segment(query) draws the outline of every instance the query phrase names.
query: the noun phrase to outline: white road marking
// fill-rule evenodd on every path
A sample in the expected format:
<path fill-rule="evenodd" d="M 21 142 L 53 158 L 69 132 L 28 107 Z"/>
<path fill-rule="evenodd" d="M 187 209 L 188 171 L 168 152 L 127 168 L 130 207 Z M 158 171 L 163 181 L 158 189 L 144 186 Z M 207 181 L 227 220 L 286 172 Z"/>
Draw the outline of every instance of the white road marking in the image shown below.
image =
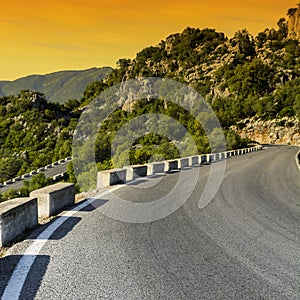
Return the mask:
<path fill-rule="evenodd" d="M 96 199 L 114 191 L 120 189 L 123 185 L 119 185 L 113 188 L 97 194 L 91 199 L 89 199 L 78 205 L 71 210 L 64 213 L 59 217 L 50 225 L 43 231 L 39 235 L 25 251 L 14 271 L 9 281 L 1 298 L 3 300 L 18 300 L 20 296 L 23 287 L 26 279 L 33 264 L 43 246 L 44 246 L 54 232 L 65 222 L 72 216 L 87 206 L 93 203 Z"/>

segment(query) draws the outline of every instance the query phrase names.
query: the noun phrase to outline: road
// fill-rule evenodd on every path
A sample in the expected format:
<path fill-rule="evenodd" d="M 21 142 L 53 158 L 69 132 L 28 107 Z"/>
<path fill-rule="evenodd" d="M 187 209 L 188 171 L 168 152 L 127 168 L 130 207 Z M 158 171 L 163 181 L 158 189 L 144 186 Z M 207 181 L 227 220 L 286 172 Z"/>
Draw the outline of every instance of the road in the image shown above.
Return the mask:
<path fill-rule="evenodd" d="M 207 299 L 299 299 L 300 291 L 300 175 L 295 163 L 294 157 L 298 149 L 290 146 L 272 146 L 262 151 L 228 159 L 224 179 L 219 190 L 211 202 L 203 210 L 198 207 L 199 199 L 210 172 L 209 165 L 142 181 L 138 184 L 125 186 L 115 191 L 104 194 L 94 203 L 75 213 L 47 239 L 37 236 L 46 229 L 47 225 L 33 232 L 29 238 L 11 248 L 7 256 L 0 260 L 0 295 L 14 293 L 18 290 L 20 281 L 15 272 L 8 286 L 8 281 L 24 252 L 30 257 L 37 255 L 28 275 L 20 295 L 20 299 Z M 200 169 L 200 175 L 195 190 L 184 205 L 167 217 L 150 223 L 140 224 L 132 224 L 114 220 L 103 214 L 99 209 L 113 201 L 116 195 L 137 203 L 153 201 L 169 193 L 181 173 L 187 182 Z M 38 244 L 41 251 L 24 251 L 34 243 Z M 173 201 L 182 195 L 170 193 Z M 153 187 L 148 186 L 160 180 L 159 184 Z M 24 267 L 19 270 L 26 274 Z M 182 186 L 183 195 L 186 187 Z"/>
<path fill-rule="evenodd" d="M 68 162 L 64 162 L 54 166 L 53 167 L 42 172 L 39 173 L 45 173 L 46 178 L 52 177 L 67 171 L 67 167 Z M 32 177 L 28 177 L 28 178 L 9 184 L 5 186 L 0 187 L 0 193 L 3 193 L 8 190 L 13 189 L 18 189 L 22 187 L 24 181 L 27 181 L 32 179 Z"/>

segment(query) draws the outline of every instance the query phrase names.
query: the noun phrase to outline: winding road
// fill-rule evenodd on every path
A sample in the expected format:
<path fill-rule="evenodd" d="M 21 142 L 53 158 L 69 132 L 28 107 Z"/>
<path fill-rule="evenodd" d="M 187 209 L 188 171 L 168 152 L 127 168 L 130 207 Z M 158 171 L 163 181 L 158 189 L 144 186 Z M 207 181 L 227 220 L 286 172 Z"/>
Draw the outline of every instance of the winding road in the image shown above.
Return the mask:
<path fill-rule="evenodd" d="M 57 165 L 55 165 L 48 169 L 40 172 L 40 173 L 44 173 L 46 178 L 52 177 L 59 174 L 64 173 L 67 171 L 67 166 L 70 161 L 65 161 L 67 162 L 63 162 Z M 11 189 L 18 189 L 22 188 L 24 180 L 25 181 L 29 181 L 33 178 L 32 177 L 31 175 L 30 177 L 23 179 L 19 181 L 13 182 L 5 186 L 0 186 L 0 193 L 3 193 Z"/>
<path fill-rule="evenodd" d="M 59 218 L 37 229 L 24 241 L 13 246 L 5 257 L 0 260 L 0 294 L 3 299 L 88 299 L 278 299 L 300 299 L 300 174 L 295 164 L 294 157 L 299 148 L 290 146 L 269 146 L 265 150 L 231 158 L 226 161 L 226 171 L 220 188 L 210 203 L 203 210 L 198 207 L 200 197 L 210 173 L 210 164 L 160 176 L 145 179 L 95 195 L 93 199 L 68 212 L 60 218 L 62 226 L 54 226 Z M 199 177 L 196 187 L 187 201 L 177 210 L 167 217 L 150 223 L 138 224 L 126 223 L 112 219 L 103 214 L 100 209 L 114 200 L 116 196 L 137 203 L 154 201 L 169 193 L 181 174 L 188 184 L 190 178 L 197 175 L 199 170 Z M 24 258 L 24 253 L 33 264 L 20 266 L 20 259 Z M 170 193 L 171 200 L 182 195 Z M 181 192 L 184 194 L 186 186 L 182 186 Z M 20 283 L 23 275 L 24 285 Z M 19 266 L 18 272 L 13 271 Z"/>

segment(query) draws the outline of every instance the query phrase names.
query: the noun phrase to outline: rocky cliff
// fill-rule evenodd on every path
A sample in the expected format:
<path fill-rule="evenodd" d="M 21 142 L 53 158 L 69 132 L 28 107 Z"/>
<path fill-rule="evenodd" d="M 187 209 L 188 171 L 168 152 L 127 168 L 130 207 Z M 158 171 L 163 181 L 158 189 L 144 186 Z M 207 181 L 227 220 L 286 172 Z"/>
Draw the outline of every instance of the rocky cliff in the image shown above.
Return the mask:
<path fill-rule="evenodd" d="M 267 121 L 253 118 L 249 119 L 245 119 L 239 122 L 236 126 L 230 127 L 243 138 L 248 138 L 262 144 L 275 144 L 296 145 L 300 146 L 300 121 L 296 118 L 291 118 L 285 117 L 285 118 L 269 120 Z"/>
<path fill-rule="evenodd" d="M 289 9 L 288 14 L 289 17 L 288 22 L 288 37 L 292 39 L 295 39 L 300 40 L 300 2 L 298 5 L 298 8 L 293 8 Z"/>

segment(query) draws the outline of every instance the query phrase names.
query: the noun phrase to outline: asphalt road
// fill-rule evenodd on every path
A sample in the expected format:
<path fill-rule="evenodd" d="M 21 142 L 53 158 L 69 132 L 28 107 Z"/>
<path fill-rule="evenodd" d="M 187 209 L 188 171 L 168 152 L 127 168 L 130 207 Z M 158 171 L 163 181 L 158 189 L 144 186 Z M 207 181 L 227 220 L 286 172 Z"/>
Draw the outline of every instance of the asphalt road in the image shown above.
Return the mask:
<path fill-rule="evenodd" d="M 67 171 L 67 165 L 70 161 L 67 162 L 64 162 L 58 165 L 53 166 L 53 167 L 42 172 L 39 173 L 45 173 L 46 178 L 52 177 Z M 9 184 L 5 186 L 0 187 L 0 193 L 2 193 L 8 190 L 13 189 L 18 189 L 22 187 L 24 181 L 27 181 L 32 179 L 32 177 L 28 177 L 28 178 L 17 181 L 13 183 Z"/>
<path fill-rule="evenodd" d="M 199 199 L 210 172 L 209 165 L 142 181 L 138 184 L 123 187 L 114 192 L 103 195 L 91 205 L 74 214 L 46 240 L 36 238 L 47 226 L 38 229 L 27 240 L 12 247 L 8 255 L 0 260 L 0 295 L 3 295 L 9 279 L 27 247 L 35 243 L 44 243 L 40 251 L 26 254 L 37 255 L 21 291 L 20 299 L 206 299 L 300 299 L 300 173 L 296 167 L 294 157 L 298 149 L 290 146 L 274 146 L 262 151 L 228 159 L 224 179 L 219 190 L 211 202 L 203 210 L 198 207 Z M 132 224 L 113 220 L 102 213 L 99 209 L 111 204 L 117 196 L 136 203 L 154 201 L 169 193 L 181 173 L 187 185 L 182 187 L 182 193 L 170 193 L 170 201 L 183 196 L 190 180 L 200 170 L 200 177 L 192 194 L 184 205 L 166 218 L 145 224 Z M 11 286 L 14 290 L 18 289 L 18 278 L 15 279 L 16 284 Z M 150 188 L 149 186 L 160 180 L 159 184 Z"/>

